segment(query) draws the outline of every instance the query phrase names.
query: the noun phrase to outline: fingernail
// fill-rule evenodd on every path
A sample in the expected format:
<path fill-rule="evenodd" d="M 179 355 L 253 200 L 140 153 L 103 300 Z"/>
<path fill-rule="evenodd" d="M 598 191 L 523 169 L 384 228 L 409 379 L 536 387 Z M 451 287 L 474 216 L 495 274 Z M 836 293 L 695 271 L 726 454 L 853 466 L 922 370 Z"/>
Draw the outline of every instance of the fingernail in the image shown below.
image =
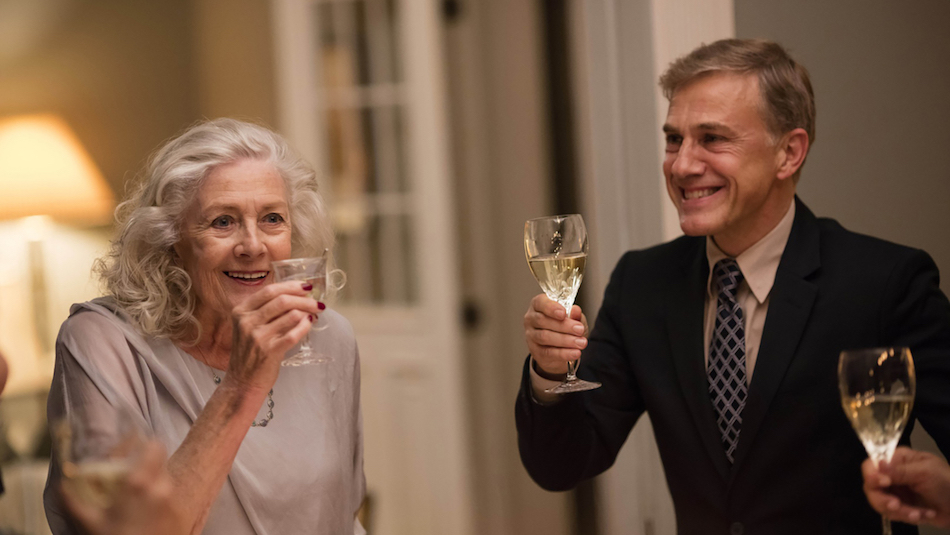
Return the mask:
<path fill-rule="evenodd" d="M 319 310 L 324 310 L 326 309 L 326 305 L 324 303 L 320 302 L 318 302 L 317 305 Z"/>
<path fill-rule="evenodd" d="M 582 348 L 586 347 L 588 341 L 584 338 L 576 338 L 574 342 L 578 347 Z"/>
<path fill-rule="evenodd" d="M 312 284 L 308 283 L 303 283 L 302 288 L 303 290 L 308 291 L 312 290 L 313 288 Z"/>
<path fill-rule="evenodd" d="M 585 333 L 585 329 L 583 325 L 575 325 L 573 329 L 574 332 L 580 335 L 582 335 Z"/>
<path fill-rule="evenodd" d="M 309 320 L 312 324 L 315 320 L 315 319 L 313 315 L 308 315 Z"/>

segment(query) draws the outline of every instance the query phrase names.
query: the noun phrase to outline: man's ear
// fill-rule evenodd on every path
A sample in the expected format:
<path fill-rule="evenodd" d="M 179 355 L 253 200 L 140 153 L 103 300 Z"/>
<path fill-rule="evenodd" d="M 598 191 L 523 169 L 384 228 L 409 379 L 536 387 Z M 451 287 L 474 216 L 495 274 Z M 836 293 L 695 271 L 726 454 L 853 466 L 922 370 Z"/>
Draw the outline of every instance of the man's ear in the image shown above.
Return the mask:
<path fill-rule="evenodd" d="M 781 140 L 779 144 L 778 161 L 779 166 L 777 174 L 778 179 L 785 179 L 794 176 L 801 167 L 807 155 L 810 144 L 807 132 L 801 128 L 797 128 L 782 136 Z"/>

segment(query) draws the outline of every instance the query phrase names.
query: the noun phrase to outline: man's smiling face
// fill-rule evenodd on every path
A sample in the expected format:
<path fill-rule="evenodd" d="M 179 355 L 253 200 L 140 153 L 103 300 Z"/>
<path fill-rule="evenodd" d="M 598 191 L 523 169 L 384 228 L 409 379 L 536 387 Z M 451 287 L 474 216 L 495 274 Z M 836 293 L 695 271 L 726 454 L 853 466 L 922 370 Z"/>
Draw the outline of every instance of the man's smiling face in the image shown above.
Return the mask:
<path fill-rule="evenodd" d="M 685 234 L 693 236 L 712 236 L 726 254 L 737 255 L 765 235 L 781 218 L 788 209 L 795 188 L 790 179 L 777 177 L 784 155 L 781 144 L 770 131 L 763 117 L 758 81 L 754 75 L 727 73 L 713 73 L 693 81 L 676 91 L 672 97 L 664 130 L 666 138 L 666 154 L 663 166 L 668 192 L 678 212 L 681 228 Z"/>

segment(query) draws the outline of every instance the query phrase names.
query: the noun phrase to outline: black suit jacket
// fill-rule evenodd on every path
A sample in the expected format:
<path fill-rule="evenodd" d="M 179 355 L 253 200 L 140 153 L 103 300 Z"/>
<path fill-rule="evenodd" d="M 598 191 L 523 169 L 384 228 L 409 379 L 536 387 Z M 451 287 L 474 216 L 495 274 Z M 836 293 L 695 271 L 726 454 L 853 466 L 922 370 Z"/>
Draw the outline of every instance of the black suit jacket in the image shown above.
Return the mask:
<path fill-rule="evenodd" d="M 705 238 L 685 237 L 645 250 L 626 253 L 615 267 L 580 367 L 580 377 L 603 382 L 602 389 L 564 396 L 558 403 L 545 407 L 532 400 L 527 361 L 516 409 L 520 453 L 525 467 L 538 484 L 549 490 L 565 490 L 608 469 L 640 414 L 649 412 L 675 508 L 679 533 L 710 535 L 740 531 L 747 534 L 879 534 L 881 521 L 864 499 L 859 465 L 867 455 L 842 410 L 837 385 L 837 360 L 842 349 L 883 346 L 910 346 L 918 373 L 917 396 L 906 438 L 917 418 L 947 454 L 950 436 L 950 305 L 939 288 L 937 267 L 927 253 L 847 231 L 833 220 L 817 218 L 796 198 L 796 217 L 775 279 L 755 369 L 750 385 L 734 466 L 728 465 L 708 393 L 703 348 L 704 298 L 709 268 L 705 252 Z M 895 533 L 916 533 L 914 527 L 895 524 Z"/>

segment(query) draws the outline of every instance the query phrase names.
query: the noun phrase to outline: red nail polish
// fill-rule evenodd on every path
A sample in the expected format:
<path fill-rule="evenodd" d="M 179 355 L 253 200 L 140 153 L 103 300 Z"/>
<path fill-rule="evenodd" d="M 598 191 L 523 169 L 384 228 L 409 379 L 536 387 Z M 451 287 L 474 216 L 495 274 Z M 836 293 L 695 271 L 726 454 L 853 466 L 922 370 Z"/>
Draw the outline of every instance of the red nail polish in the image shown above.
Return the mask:
<path fill-rule="evenodd" d="M 312 324 L 315 320 L 315 319 L 313 315 L 308 315 L 309 320 Z"/>
<path fill-rule="evenodd" d="M 313 288 L 312 284 L 308 283 L 304 283 L 302 286 L 302 289 L 306 291 L 309 291 L 313 289 Z"/>
<path fill-rule="evenodd" d="M 318 309 L 321 310 L 325 310 L 326 306 L 324 303 L 320 302 L 318 302 Z"/>

